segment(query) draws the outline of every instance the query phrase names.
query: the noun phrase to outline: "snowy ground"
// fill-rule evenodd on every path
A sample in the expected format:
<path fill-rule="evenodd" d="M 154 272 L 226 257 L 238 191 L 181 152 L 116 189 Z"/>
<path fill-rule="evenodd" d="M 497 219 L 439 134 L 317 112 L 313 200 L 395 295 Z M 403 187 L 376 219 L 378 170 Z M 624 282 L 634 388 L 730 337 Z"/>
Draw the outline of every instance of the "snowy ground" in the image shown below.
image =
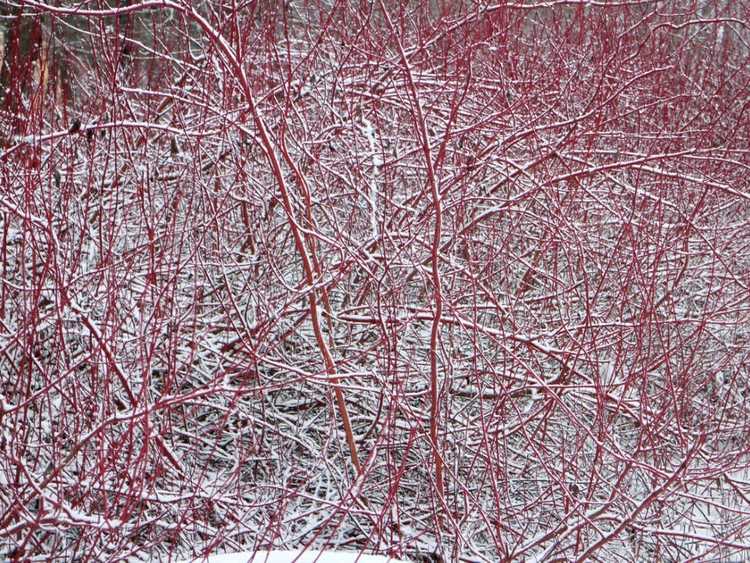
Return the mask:
<path fill-rule="evenodd" d="M 383 556 L 362 554 L 355 552 L 331 551 L 316 551 L 312 550 L 304 551 L 295 550 L 293 551 L 266 551 L 248 552 L 214 555 L 207 558 L 194 559 L 191 563 L 321 563 L 407 563 L 407 562 Z"/>

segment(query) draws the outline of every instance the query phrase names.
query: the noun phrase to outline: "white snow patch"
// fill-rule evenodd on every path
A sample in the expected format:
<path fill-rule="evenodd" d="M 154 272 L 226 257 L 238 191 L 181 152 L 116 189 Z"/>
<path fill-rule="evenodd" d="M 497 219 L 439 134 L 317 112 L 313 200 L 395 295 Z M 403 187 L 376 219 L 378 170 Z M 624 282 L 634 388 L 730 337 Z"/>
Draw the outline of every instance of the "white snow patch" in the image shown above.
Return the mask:
<path fill-rule="evenodd" d="M 377 147 L 377 137 L 376 130 L 372 123 L 365 118 L 362 118 L 363 131 L 368 141 L 370 155 L 373 167 L 373 173 L 369 180 L 369 192 L 368 197 L 371 209 L 371 233 L 373 238 L 378 238 L 377 208 L 377 199 L 378 195 L 376 183 L 376 178 L 379 174 L 380 168 L 384 163 Z"/>
<path fill-rule="evenodd" d="M 290 551 L 260 551 L 213 555 L 206 558 L 198 558 L 191 560 L 191 563 L 409 563 L 402 560 L 395 559 L 384 556 L 363 554 L 357 552 L 301 550 L 294 550 Z"/>

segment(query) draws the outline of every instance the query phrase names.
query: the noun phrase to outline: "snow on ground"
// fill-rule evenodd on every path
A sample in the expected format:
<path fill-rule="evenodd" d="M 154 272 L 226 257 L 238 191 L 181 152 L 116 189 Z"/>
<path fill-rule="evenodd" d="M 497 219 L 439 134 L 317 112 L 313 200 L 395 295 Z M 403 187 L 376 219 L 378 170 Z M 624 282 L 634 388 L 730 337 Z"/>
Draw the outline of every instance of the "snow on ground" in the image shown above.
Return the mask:
<path fill-rule="evenodd" d="M 292 551 L 267 551 L 247 552 L 213 555 L 206 558 L 195 558 L 190 563 L 409 563 L 402 560 L 395 559 L 384 556 L 363 554 L 356 552 L 306 550 L 306 551 L 296 550 Z"/>

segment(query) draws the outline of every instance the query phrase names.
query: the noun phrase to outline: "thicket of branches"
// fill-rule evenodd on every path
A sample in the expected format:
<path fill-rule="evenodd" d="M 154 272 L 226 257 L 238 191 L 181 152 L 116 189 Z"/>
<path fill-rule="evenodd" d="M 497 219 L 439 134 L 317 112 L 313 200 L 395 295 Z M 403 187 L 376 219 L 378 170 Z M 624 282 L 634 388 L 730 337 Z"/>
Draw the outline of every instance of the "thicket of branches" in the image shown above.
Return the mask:
<path fill-rule="evenodd" d="M 436 552 L 447 561 L 545 560 L 668 561 L 726 558 L 750 549 L 749 411 L 750 347 L 750 148 L 750 14 L 744 1 L 603 2 L 273 1 L 230 2 L 165 0 L 99 2 L 1 2 L 4 28 L 0 168 L 0 552 L 11 558 L 97 560 L 197 556 L 212 552 L 309 546 L 376 551 L 409 559 Z"/>

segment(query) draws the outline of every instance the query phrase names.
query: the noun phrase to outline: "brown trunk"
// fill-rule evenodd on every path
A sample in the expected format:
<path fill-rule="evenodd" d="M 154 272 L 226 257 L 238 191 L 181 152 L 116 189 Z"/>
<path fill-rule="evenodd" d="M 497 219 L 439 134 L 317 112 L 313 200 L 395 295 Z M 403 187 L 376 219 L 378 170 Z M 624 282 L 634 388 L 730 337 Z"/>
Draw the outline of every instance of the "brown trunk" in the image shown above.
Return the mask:
<path fill-rule="evenodd" d="M 2 67 L 0 69 L 0 106 L 8 120 L 4 134 L 8 135 L 21 134 L 25 133 L 30 110 L 28 100 L 24 102 L 24 97 L 28 96 L 32 85 L 35 72 L 35 65 L 39 65 L 42 41 L 42 32 L 41 19 L 37 17 L 22 17 L 18 8 L 8 22 L 8 30 L 4 38 Z M 40 77 L 44 71 L 38 67 Z"/>

